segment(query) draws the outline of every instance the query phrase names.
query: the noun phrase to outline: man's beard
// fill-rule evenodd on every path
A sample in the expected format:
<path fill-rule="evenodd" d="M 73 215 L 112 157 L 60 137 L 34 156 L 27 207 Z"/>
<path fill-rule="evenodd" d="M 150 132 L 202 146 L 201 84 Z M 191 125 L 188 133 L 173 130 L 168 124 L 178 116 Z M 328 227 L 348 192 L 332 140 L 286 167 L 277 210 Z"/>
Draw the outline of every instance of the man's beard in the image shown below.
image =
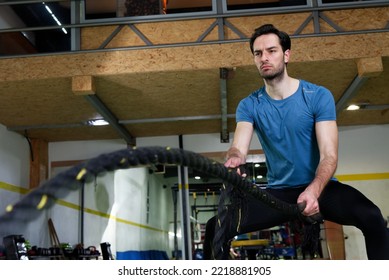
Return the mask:
<path fill-rule="evenodd" d="M 285 69 L 284 64 L 283 66 L 278 69 L 277 68 L 274 72 L 262 73 L 260 71 L 260 76 L 265 80 L 269 82 L 273 82 L 274 81 L 279 80 L 283 77 L 285 72 Z"/>

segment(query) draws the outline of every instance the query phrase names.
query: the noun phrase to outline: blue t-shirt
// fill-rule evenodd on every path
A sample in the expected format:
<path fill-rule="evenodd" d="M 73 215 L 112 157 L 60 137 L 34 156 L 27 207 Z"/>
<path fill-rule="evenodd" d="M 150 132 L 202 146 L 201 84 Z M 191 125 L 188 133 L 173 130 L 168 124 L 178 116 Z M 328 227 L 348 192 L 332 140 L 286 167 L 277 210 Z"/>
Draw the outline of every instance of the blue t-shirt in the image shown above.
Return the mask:
<path fill-rule="evenodd" d="M 334 99 L 330 91 L 323 87 L 308 82 L 300 79 L 299 87 L 297 91 L 292 95 L 282 100 L 274 100 L 267 93 L 264 86 L 242 100 L 237 107 L 236 118 L 237 123 L 243 121 L 252 123 L 266 156 L 266 160 L 268 171 L 267 178 L 269 187 L 275 188 L 294 187 L 308 185 L 314 178 L 320 157 L 315 131 L 315 122 L 332 120 L 336 120 L 336 113 Z"/>

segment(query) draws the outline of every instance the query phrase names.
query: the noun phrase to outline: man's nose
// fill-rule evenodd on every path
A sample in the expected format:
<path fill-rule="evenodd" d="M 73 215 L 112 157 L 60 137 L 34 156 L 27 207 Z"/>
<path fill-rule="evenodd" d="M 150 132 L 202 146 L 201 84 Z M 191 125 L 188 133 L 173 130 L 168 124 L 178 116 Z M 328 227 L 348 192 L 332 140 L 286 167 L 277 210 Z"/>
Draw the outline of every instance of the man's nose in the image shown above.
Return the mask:
<path fill-rule="evenodd" d="M 268 55 L 265 53 L 263 53 L 261 57 L 261 61 L 268 61 Z"/>

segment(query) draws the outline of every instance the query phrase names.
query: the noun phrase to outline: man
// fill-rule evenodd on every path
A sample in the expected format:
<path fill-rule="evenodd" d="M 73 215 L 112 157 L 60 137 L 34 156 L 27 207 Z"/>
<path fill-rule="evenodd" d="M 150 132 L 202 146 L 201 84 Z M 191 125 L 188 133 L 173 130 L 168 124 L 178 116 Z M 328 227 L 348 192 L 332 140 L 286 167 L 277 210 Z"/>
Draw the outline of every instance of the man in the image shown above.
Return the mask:
<path fill-rule="evenodd" d="M 333 176 L 337 167 L 338 155 L 338 135 L 335 106 L 331 92 L 325 88 L 305 81 L 293 78 L 288 75 L 287 68 L 291 54 L 291 42 L 290 37 L 269 23 L 256 29 L 250 40 L 250 47 L 254 57 L 254 61 L 264 82 L 264 86 L 239 102 L 236 114 L 237 123 L 232 145 L 228 151 L 225 166 L 229 168 L 236 168 L 240 174 L 240 166 L 244 165 L 254 131 L 257 134 L 265 154 L 268 168 L 268 192 L 276 197 L 289 203 L 306 204 L 302 214 L 306 216 L 321 214 L 324 219 L 345 225 L 354 225 L 364 233 L 368 259 L 389 259 L 389 231 L 386 227 L 386 222 L 378 208 L 360 192 L 350 186 L 338 182 Z M 225 239 L 227 240 L 239 234 L 264 229 L 284 223 L 293 218 L 248 196 L 245 214 L 237 228 L 234 222 L 236 214 L 230 213 L 230 219 L 226 221 Z M 207 232 L 204 247 L 206 258 L 214 258 L 212 242 L 217 221 L 214 216 L 207 224 Z"/>

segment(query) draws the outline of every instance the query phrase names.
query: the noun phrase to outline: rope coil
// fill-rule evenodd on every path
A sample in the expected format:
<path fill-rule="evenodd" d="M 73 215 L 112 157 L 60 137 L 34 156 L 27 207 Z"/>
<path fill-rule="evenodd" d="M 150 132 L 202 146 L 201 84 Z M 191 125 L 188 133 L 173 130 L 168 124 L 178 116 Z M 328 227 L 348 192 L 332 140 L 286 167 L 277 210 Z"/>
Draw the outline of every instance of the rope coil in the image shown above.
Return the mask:
<path fill-rule="evenodd" d="M 19 201 L 13 205 L 7 206 L 5 213 L 0 216 L 0 228 L 10 227 L 12 224 L 29 222 L 35 218 L 45 209 L 47 209 L 54 205 L 56 200 L 64 197 L 72 191 L 78 190 L 83 186 L 85 181 L 90 180 L 99 174 L 104 172 L 143 166 L 148 166 L 154 164 L 164 164 L 186 166 L 206 174 L 212 176 L 222 179 L 227 184 L 235 188 L 244 193 L 250 194 L 270 206 L 292 216 L 294 215 L 300 218 L 305 219 L 297 205 L 284 202 L 271 195 L 263 189 L 255 187 L 253 183 L 245 180 L 238 174 L 227 168 L 222 164 L 211 160 L 199 154 L 181 149 L 167 147 L 153 146 L 151 147 L 143 147 L 124 149 L 115 152 L 104 154 L 77 165 L 55 176 L 27 194 Z"/>

